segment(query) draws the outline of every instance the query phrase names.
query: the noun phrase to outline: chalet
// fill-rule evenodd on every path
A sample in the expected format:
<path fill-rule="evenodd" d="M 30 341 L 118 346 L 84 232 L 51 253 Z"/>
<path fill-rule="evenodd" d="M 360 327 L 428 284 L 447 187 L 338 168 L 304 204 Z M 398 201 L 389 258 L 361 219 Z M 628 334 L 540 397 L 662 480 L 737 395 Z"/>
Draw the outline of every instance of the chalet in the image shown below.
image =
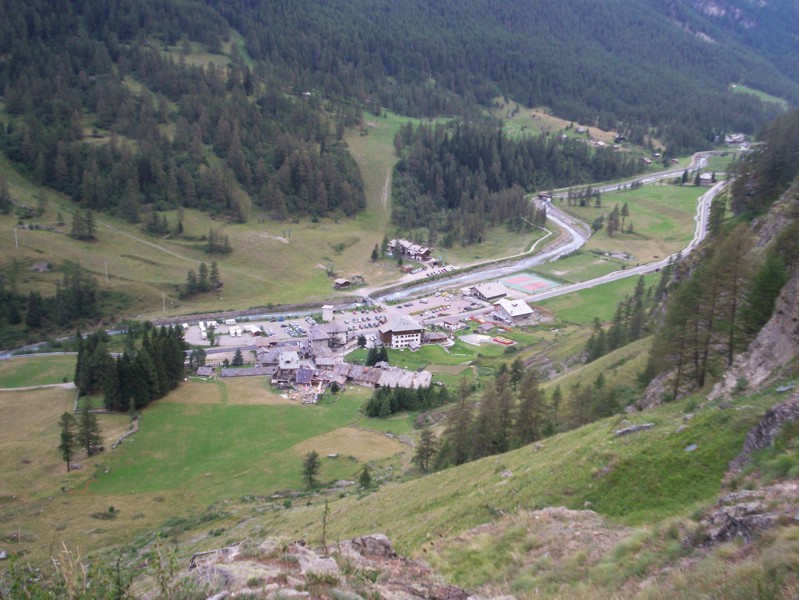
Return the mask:
<path fill-rule="evenodd" d="M 447 342 L 449 339 L 449 334 L 442 332 L 427 332 L 423 338 L 423 342 L 429 344 L 439 344 Z"/>
<path fill-rule="evenodd" d="M 353 284 L 350 280 L 343 278 L 338 278 L 334 280 L 334 287 L 337 289 L 344 289 L 349 287 Z"/>
<path fill-rule="evenodd" d="M 487 302 L 493 302 L 507 296 L 508 290 L 501 282 L 490 282 L 476 285 L 471 288 L 471 294 L 480 299 Z"/>
<path fill-rule="evenodd" d="M 273 383 L 284 384 L 292 383 L 296 380 L 296 376 L 300 366 L 300 359 L 297 350 L 280 350 L 278 357 L 278 364 L 272 378 Z"/>
<path fill-rule="evenodd" d="M 495 305 L 493 316 L 502 321 L 508 324 L 516 324 L 524 321 L 530 318 L 534 315 L 534 311 L 526 302 L 519 300 L 501 299 Z"/>
<path fill-rule="evenodd" d="M 390 320 L 383 324 L 379 329 L 380 338 L 383 344 L 393 349 L 399 349 L 414 346 L 418 347 L 421 343 L 421 338 L 424 328 L 412 318 L 408 316 L 401 316 Z"/>
<path fill-rule="evenodd" d="M 496 326 L 495 324 L 490 322 L 487 322 L 482 324 L 478 327 L 477 332 L 480 334 L 487 334 L 493 330 Z"/>
<path fill-rule="evenodd" d="M 741 133 L 734 134 L 729 134 L 725 136 L 725 143 L 729 145 L 739 145 L 745 143 L 746 139 L 745 135 Z"/>
<path fill-rule="evenodd" d="M 699 182 L 701 186 L 712 187 L 715 183 L 715 174 L 707 173 L 702 173 L 699 177 Z"/>
<path fill-rule="evenodd" d="M 299 368 L 299 356 L 297 351 L 290 350 L 288 351 L 280 351 L 278 358 L 279 362 L 278 365 L 279 369 L 285 371 L 297 371 Z"/>
<path fill-rule="evenodd" d="M 268 348 L 260 347 L 256 349 L 257 364 L 263 367 L 277 367 L 279 363 L 280 350 L 276 348 Z"/>
<path fill-rule="evenodd" d="M 459 317 L 451 316 L 450 317 L 446 317 L 442 320 L 441 325 L 446 329 L 452 331 L 456 331 L 464 327 Z"/>
<path fill-rule="evenodd" d="M 311 350 L 314 352 L 322 348 L 338 349 L 346 345 L 348 337 L 347 326 L 335 322 L 320 324 L 315 324 L 310 327 L 308 338 L 311 344 Z"/>

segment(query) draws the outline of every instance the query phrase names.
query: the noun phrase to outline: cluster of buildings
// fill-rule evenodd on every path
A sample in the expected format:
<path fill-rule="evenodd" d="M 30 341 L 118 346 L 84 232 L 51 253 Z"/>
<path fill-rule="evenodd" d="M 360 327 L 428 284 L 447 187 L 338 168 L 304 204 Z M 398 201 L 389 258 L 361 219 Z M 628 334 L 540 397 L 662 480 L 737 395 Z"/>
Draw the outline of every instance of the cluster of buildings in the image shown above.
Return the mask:
<path fill-rule="evenodd" d="M 402 257 L 406 257 L 419 262 L 425 262 L 431 259 L 432 248 L 419 245 L 405 239 L 393 239 L 388 242 L 388 251 L 394 256 L 398 258 Z"/>
<path fill-rule="evenodd" d="M 370 387 L 402 387 L 413 388 L 426 387 L 431 384 L 432 375 L 428 371 L 412 372 L 382 363 L 374 367 L 366 367 L 344 363 L 344 352 L 354 349 L 357 344 L 357 337 L 349 338 L 347 327 L 335 321 L 311 325 L 306 340 L 280 340 L 274 336 L 263 336 L 256 338 L 256 366 L 245 368 L 228 368 L 222 370 L 221 377 L 237 377 L 258 376 L 267 377 L 274 385 L 297 392 L 303 403 L 314 403 L 327 387 L 334 382 L 341 387 L 349 383 Z M 387 322 L 381 329 L 381 339 L 389 340 L 386 345 L 393 348 L 409 347 L 412 340 L 418 347 L 424 327 L 407 317 Z M 213 375 L 212 370 L 204 376 Z"/>

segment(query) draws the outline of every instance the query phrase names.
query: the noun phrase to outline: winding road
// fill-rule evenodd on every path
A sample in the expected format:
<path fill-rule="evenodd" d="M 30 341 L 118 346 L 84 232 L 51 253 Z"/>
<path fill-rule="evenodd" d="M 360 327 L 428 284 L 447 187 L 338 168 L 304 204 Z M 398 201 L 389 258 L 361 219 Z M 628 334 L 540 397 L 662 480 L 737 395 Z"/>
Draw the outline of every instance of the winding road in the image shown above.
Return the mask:
<path fill-rule="evenodd" d="M 587 226 L 551 204 L 547 219 L 563 231 L 558 241 L 541 253 L 532 255 L 528 253 L 518 260 L 513 257 L 487 264 L 485 268 L 477 268 L 466 273 L 454 273 L 451 277 L 437 278 L 432 281 L 420 280 L 420 284 L 410 284 L 396 291 L 396 284 L 366 292 L 365 296 L 372 302 L 378 304 L 405 299 L 445 288 L 458 287 L 498 278 L 548 262 L 554 261 L 579 249 L 585 244 L 591 233 Z M 542 291 L 525 297 L 529 301 L 538 301 L 626 278 L 659 270 L 678 254 L 687 255 L 706 237 L 710 203 L 714 197 L 727 185 L 727 181 L 721 181 L 698 199 L 693 238 L 687 247 L 680 252 L 655 263 L 649 263 L 609 274 L 595 279 Z M 684 168 L 651 174 L 630 180 L 600 186 L 593 188 L 603 193 L 617 191 L 626 187 L 633 181 L 649 184 L 682 175 Z M 712 152 L 694 154 L 688 170 L 705 167 Z M 555 197 L 565 197 L 568 191 L 560 190 L 555 193 Z"/>

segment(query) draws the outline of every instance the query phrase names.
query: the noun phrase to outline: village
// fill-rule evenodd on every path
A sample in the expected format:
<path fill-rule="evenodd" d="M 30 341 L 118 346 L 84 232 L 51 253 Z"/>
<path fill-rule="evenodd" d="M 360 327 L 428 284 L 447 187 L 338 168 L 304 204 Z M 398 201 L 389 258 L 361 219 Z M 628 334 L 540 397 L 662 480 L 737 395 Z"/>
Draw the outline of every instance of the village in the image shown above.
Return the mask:
<path fill-rule="evenodd" d="M 431 386 L 432 374 L 426 370 L 410 371 L 393 366 L 384 360 L 370 366 L 347 362 L 347 355 L 359 348 L 386 348 L 416 353 L 423 345 L 436 344 L 446 348 L 453 345 L 456 338 L 473 345 L 489 344 L 512 345 L 512 341 L 502 335 L 513 328 L 536 325 L 547 320 L 547 315 L 531 307 L 522 298 L 535 290 L 557 285 L 534 274 L 520 273 L 502 280 L 482 283 L 454 290 L 437 291 L 429 295 L 393 304 L 378 303 L 366 297 L 343 308 L 326 304 L 317 312 L 300 316 L 273 316 L 256 319 L 225 319 L 220 322 L 209 320 L 183 324 L 186 341 L 193 346 L 206 347 L 206 364 L 195 371 L 197 377 L 263 377 L 288 397 L 307 404 L 315 404 L 328 388 L 335 390 L 348 386 L 421 388 Z M 395 255 L 406 256 L 423 264 L 426 268 L 414 267 L 419 272 L 428 268 L 447 269 L 430 257 L 431 249 L 403 240 L 392 240 L 389 247 Z M 245 363 L 233 366 L 231 362 L 237 351 Z M 335 283 L 338 288 L 343 280 Z"/>

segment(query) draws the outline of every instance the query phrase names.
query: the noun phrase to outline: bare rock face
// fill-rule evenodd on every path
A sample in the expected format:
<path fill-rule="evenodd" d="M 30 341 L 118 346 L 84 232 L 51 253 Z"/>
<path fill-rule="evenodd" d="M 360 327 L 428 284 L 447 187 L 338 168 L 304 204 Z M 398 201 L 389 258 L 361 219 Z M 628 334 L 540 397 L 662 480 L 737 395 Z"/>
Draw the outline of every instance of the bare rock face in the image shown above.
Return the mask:
<path fill-rule="evenodd" d="M 775 311 L 768 323 L 763 328 L 744 354 L 738 356 L 723 378 L 713 389 L 708 398 L 713 399 L 728 395 L 735 390 L 742 391 L 754 389 L 775 376 L 799 356 L 799 269 L 783 289 L 775 304 Z"/>
<path fill-rule="evenodd" d="M 189 576 L 200 589 L 207 590 L 209 597 L 221 598 L 243 596 L 266 599 L 295 597 L 300 598 L 357 598 L 377 597 L 387 600 L 469 600 L 469 594 L 461 588 L 447 584 L 436 577 L 426 563 L 398 556 L 388 538 L 382 534 L 374 534 L 332 544 L 324 548 L 309 549 L 304 542 L 283 544 L 268 540 L 254 547 L 241 544 L 193 556 L 189 566 Z"/>
<path fill-rule="evenodd" d="M 656 407 L 662 404 L 663 400 L 667 393 L 667 386 L 673 374 L 672 372 L 667 372 L 659 375 L 652 380 L 644 391 L 640 398 L 633 405 L 640 410 L 644 410 Z"/>
<path fill-rule="evenodd" d="M 771 446 L 781 431 L 784 424 L 790 422 L 799 420 L 799 393 L 795 393 L 788 400 L 769 409 L 758 424 L 747 433 L 742 451 L 729 465 L 729 471 L 733 473 L 740 471 L 750 460 L 754 452 Z"/>

